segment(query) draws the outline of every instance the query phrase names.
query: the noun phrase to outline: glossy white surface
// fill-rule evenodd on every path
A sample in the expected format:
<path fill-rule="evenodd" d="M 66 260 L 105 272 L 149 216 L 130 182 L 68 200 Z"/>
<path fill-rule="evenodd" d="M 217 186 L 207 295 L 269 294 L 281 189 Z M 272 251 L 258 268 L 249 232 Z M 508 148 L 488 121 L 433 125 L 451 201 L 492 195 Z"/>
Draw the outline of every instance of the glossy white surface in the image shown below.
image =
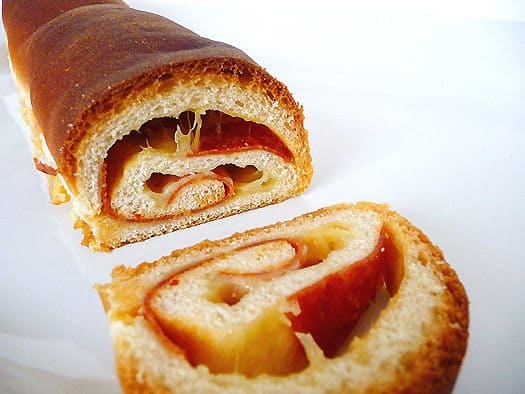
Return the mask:
<path fill-rule="evenodd" d="M 206 36 L 238 46 L 285 83 L 304 106 L 316 172 L 311 188 L 301 197 L 276 205 L 127 246 L 108 254 L 94 253 L 80 245 L 80 233 L 72 229 L 67 206 L 50 206 L 44 180 L 33 168 L 28 132 L 19 114 L 4 43 L 0 48 L 0 119 L 3 131 L 0 149 L 0 318 L 0 393 L 66 393 L 119 392 L 114 374 L 111 344 L 104 314 L 92 283 L 108 280 L 112 268 L 119 264 L 136 265 L 207 238 L 217 240 L 234 232 L 286 219 L 336 202 L 366 200 L 386 202 L 424 230 L 443 251 L 463 281 L 471 301 L 471 334 L 468 350 L 456 387 L 455 393 L 491 392 L 512 393 L 523 391 L 525 356 L 525 296 L 521 286 L 525 278 L 524 220 L 525 216 L 525 29 L 522 8 L 515 13 L 504 8 L 497 17 L 504 20 L 489 19 L 490 9 L 479 7 L 483 19 L 465 18 L 464 13 L 423 11 L 411 12 L 409 7 L 397 12 L 379 7 L 352 8 L 296 6 L 249 7 L 242 3 L 219 6 L 199 3 L 198 7 L 162 1 L 129 1 L 134 7 L 159 12 Z"/>

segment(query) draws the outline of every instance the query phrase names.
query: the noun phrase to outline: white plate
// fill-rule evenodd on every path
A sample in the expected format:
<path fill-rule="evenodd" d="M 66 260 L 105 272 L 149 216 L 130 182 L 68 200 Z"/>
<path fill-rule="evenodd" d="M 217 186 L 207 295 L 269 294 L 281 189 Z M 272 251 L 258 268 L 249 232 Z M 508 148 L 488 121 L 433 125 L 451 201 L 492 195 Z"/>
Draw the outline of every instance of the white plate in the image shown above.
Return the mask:
<path fill-rule="evenodd" d="M 5 44 L 0 49 L 0 120 L 2 127 L 0 150 L 0 301 L 0 393 L 67 393 L 118 392 L 110 338 L 104 313 L 92 284 L 108 280 L 112 268 L 119 264 L 135 265 L 144 260 L 151 261 L 176 249 L 207 238 L 218 239 L 237 231 L 285 219 L 336 202 L 366 200 L 386 202 L 423 229 L 443 250 L 465 285 L 471 301 L 471 334 L 468 350 L 455 392 L 519 392 L 525 385 L 522 368 L 525 363 L 525 299 L 521 288 L 525 275 L 524 227 L 525 219 L 525 79 L 524 24 L 490 20 L 394 14 L 329 7 L 260 7 L 256 11 L 237 5 L 218 6 L 208 5 L 191 6 L 131 0 L 134 7 L 157 11 L 205 35 L 237 45 L 285 83 L 304 106 L 316 172 L 311 188 L 301 197 L 276 205 L 131 245 L 108 253 L 94 253 L 80 245 L 80 233 L 72 229 L 67 206 L 50 206 L 43 178 L 33 168 L 27 128 L 22 123 L 7 63 Z"/>

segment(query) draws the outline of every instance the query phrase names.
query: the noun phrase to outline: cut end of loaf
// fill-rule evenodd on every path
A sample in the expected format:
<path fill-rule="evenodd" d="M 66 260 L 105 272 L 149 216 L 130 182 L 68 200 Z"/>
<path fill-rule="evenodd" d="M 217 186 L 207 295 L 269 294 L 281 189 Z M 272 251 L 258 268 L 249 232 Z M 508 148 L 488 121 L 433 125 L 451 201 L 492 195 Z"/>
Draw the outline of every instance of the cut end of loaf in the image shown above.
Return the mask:
<path fill-rule="evenodd" d="M 425 393 L 448 392 L 453 386 L 465 351 L 468 334 L 468 300 L 462 285 L 438 249 L 416 228 L 403 218 L 383 205 L 362 203 L 329 207 L 283 223 L 242 233 L 220 241 L 203 243 L 178 251 L 151 264 L 144 263 L 134 269 L 119 267 L 114 273 L 112 283 L 98 287 L 109 317 L 117 358 L 117 365 L 123 388 L 131 388 L 139 375 L 147 393 L 161 390 L 183 392 L 221 392 L 226 387 L 242 392 L 253 392 L 256 387 L 267 392 L 420 392 Z M 368 299 L 367 292 L 376 287 L 377 271 L 386 285 L 388 300 L 381 305 L 362 303 L 365 309 L 376 308 L 361 326 L 368 328 L 350 336 L 336 352 L 329 350 L 332 342 L 344 325 L 339 318 L 329 322 L 330 311 L 357 288 L 352 275 L 369 284 L 350 297 L 355 301 Z M 318 312 L 311 306 L 336 289 L 344 288 L 347 296 L 340 295 L 321 308 L 326 311 L 322 319 L 332 330 L 328 337 L 316 332 L 315 325 L 319 318 L 308 319 L 305 314 Z M 261 361 L 260 354 L 272 354 L 272 363 Z M 230 363 L 227 355 L 237 354 L 237 361 Z M 274 334 L 258 336 L 259 328 Z M 338 277 L 338 285 L 328 283 Z"/>
<path fill-rule="evenodd" d="M 186 82 L 172 83 L 170 88 L 163 87 L 161 96 L 158 85 L 149 99 L 141 100 L 101 124 L 87 136 L 78 154 L 79 172 L 77 179 L 74 209 L 76 213 L 91 229 L 94 241 L 88 243 L 96 250 L 100 245 L 111 248 L 157 235 L 275 203 L 302 193 L 310 183 L 312 170 L 306 133 L 294 114 L 251 85 L 240 85 L 228 77 L 208 76 L 190 78 Z M 156 138 L 151 144 L 149 139 L 139 146 L 148 146 L 132 158 L 124 169 L 122 178 L 110 192 L 106 190 L 109 209 L 104 208 L 104 199 L 93 185 L 105 182 L 99 169 L 107 168 L 107 159 L 103 162 L 104 154 L 126 138 L 130 130 L 138 130 L 153 119 L 182 119 L 189 109 L 197 114 L 221 113 L 222 132 L 228 148 L 187 154 L 182 156 L 175 147 L 170 151 L 170 145 Z M 171 174 L 184 186 L 190 184 L 186 179 L 202 173 L 205 179 L 177 192 L 176 199 L 165 197 L 166 191 L 151 193 L 149 182 L 154 175 Z M 277 141 L 270 146 L 235 146 L 233 137 L 246 144 L 257 144 L 261 141 L 269 142 L 268 137 L 241 137 L 241 122 L 247 123 L 246 131 L 255 126 L 264 129 L 255 133 L 273 133 L 279 144 L 283 144 L 290 157 L 273 150 Z M 189 121 L 187 134 L 197 132 L 188 143 L 191 149 L 206 148 L 209 133 L 216 133 L 217 126 L 207 126 L 203 117 L 199 125 L 196 118 Z M 222 178 L 226 167 L 244 171 L 250 167 L 261 174 L 253 180 L 240 179 L 238 185 L 230 170 L 226 175 L 235 182 L 223 192 Z M 159 206 L 159 201 L 169 202 L 169 207 Z M 237 137 L 229 136 L 228 126 Z M 114 214 L 117 213 L 127 212 L 123 218 Z"/>
<path fill-rule="evenodd" d="M 171 83 L 170 88 L 156 86 L 153 94 L 143 94 L 150 99 L 135 100 L 135 104 L 97 125 L 83 143 L 78 156 L 79 170 L 74 184 L 68 183 L 61 175 L 50 179 L 50 194 L 53 202 L 64 202 L 71 195 L 73 202 L 72 209 L 85 230 L 84 244 L 95 250 L 107 250 L 151 237 L 278 202 L 300 194 L 308 187 L 312 176 L 312 169 L 306 132 L 294 116 L 259 91 L 247 86 L 238 86 L 232 80 L 206 76 L 177 84 Z M 171 152 L 164 147 L 157 149 L 147 140 L 140 143 L 142 151 L 129 158 L 130 164 L 124 168 L 122 179 L 113 193 L 114 201 L 108 210 L 104 208 L 107 189 L 100 189 L 94 185 L 104 184 L 104 177 L 110 152 L 129 137 L 129 130 L 140 130 L 142 125 L 151 123 L 153 119 L 170 119 L 169 116 L 182 117 L 189 109 L 197 113 L 208 113 L 211 108 L 215 113 L 224 114 L 223 118 L 240 119 L 251 124 L 262 125 L 280 141 L 289 156 L 281 156 L 278 152 L 265 150 L 265 146 L 254 146 L 252 150 L 212 151 L 208 154 L 177 155 L 177 151 Z M 232 199 L 210 203 L 213 193 L 222 193 L 223 185 L 216 182 L 193 191 L 185 189 L 194 195 L 180 193 L 179 206 L 172 204 L 167 208 L 158 204 L 158 194 L 143 193 L 153 175 L 176 174 L 179 179 L 185 174 L 206 173 L 230 166 L 242 170 L 251 167 L 261 174 L 261 181 L 249 183 L 234 191 Z M 149 220 L 142 207 L 147 207 L 158 220 Z M 123 209 L 129 212 L 126 217 L 117 217 L 114 212 Z M 64 193 L 63 182 L 70 193 Z M 158 97 L 159 90 L 164 93 Z"/>

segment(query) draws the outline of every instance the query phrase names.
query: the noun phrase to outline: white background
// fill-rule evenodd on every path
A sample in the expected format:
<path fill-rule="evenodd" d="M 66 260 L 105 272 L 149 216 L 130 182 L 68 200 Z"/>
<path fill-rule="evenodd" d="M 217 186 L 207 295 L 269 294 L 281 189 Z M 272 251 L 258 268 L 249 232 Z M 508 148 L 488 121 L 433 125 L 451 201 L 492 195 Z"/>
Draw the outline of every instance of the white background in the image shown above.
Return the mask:
<path fill-rule="evenodd" d="M 286 202 L 128 246 L 109 253 L 94 253 L 80 245 L 80 234 L 72 229 L 67 206 L 50 206 L 43 178 L 33 169 L 28 133 L 20 117 L 9 71 L 5 44 L 0 47 L 0 118 L 2 140 L 0 149 L 0 392 L 14 393 L 39 392 L 119 392 L 113 369 L 111 343 L 104 314 L 92 283 L 109 280 L 110 269 L 119 264 L 136 265 L 206 238 L 219 239 L 233 232 L 289 218 L 337 202 L 366 200 L 386 202 L 420 227 L 440 246 L 464 283 L 470 299 L 471 326 L 468 349 L 456 387 L 455 393 L 518 393 L 525 387 L 525 297 L 522 287 L 525 277 L 525 7 L 517 2 L 445 1 L 433 3 L 377 1 L 341 7 L 336 1 L 311 4 L 297 3 L 200 2 L 128 1 L 132 6 L 164 14 L 205 36 L 230 43 L 242 49 L 287 85 L 304 107 L 315 169 L 313 184 L 303 196 Z"/>

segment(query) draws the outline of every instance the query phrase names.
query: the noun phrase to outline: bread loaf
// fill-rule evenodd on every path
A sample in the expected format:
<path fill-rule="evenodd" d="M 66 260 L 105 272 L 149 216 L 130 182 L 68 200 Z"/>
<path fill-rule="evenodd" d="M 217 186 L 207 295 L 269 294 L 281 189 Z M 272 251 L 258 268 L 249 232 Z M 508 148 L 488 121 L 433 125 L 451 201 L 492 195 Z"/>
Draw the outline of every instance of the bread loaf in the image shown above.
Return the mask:
<path fill-rule="evenodd" d="M 75 225 L 84 231 L 84 242 L 94 249 L 111 249 L 124 244 L 280 201 L 303 192 L 310 182 L 312 169 L 302 110 L 284 85 L 270 75 L 243 52 L 227 44 L 206 39 L 161 16 L 132 9 L 120 0 L 5 0 L 2 4 L 4 26 L 7 34 L 10 58 L 24 116 L 32 131 L 36 167 L 49 175 L 51 202 L 60 203 L 71 199 Z"/>
<path fill-rule="evenodd" d="M 285 222 L 235 235 L 220 241 L 205 241 L 192 247 L 175 251 L 153 263 L 144 263 L 135 268 L 117 267 L 113 273 L 113 282 L 97 287 L 108 316 L 114 345 L 117 368 L 124 393 L 137 393 L 444 393 L 452 390 L 466 348 L 468 333 L 468 301 L 464 288 L 438 248 L 419 230 L 398 214 L 383 205 L 360 203 L 356 205 L 336 205 Z"/>

